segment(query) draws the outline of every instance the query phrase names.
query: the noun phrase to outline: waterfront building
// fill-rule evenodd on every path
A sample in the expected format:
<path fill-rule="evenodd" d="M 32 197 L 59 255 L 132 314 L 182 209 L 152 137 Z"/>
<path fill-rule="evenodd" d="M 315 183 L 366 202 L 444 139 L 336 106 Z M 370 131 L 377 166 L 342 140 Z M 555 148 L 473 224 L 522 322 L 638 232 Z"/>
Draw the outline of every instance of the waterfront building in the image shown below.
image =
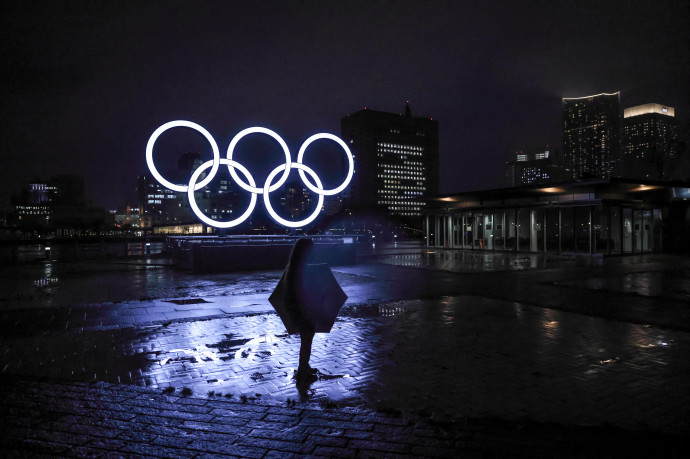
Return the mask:
<path fill-rule="evenodd" d="M 351 185 L 346 190 L 343 198 L 345 207 L 357 209 L 383 209 L 390 215 L 411 219 L 418 219 L 424 205 L 420 198 L 438 193 L 439 169 L 438 122 L 429 117 L 413 117 L 408 103 L 403 114 L 387 113 L 366 108 L 341 119 L 342 138 L 350 147 L 354 156 L 355 171 Z"/>
<path fill-rule="evenodd" d="M 12 197 L 14 208 L 12 219 L 23 231 L 55 235 L 59 237 L 85 234 L 91 231 L 100 231 L 112 224 L 112 218 L 104 209 L 89 204 L 86 200 L 84 194 L 84 178 L 80 176 L 68 175 L 59 175 L 46 180 L 35 180 L 31 182 L 17 195 Z"/>
<path fill-rule="evenodd" d="M 677 154 L 677 124 L 674 108 L 656 103 L 649 103 L 624 109 L 623 130 L 623 173 L 624 177 L 657 180 L 664 180 L 668 174 L 669 167 L 676 158 Z"/>
<path fill-rule="evenodd" d="M 619 176 L 621 159 L 619 142 L 620 120 L 620 92 L 608 94 L 604 93 L 591 96 L 562 99 L 563 111 L 563 157 L 565 170 L 568 178 L 575 180 L 585 178 L 603 178 Z"/>
<path fill-rule="evenodd" d="M 83 204 L 84 194 L 84 179 L 80 176 L 61 175 L 45 180 L 34 180 L 25 187 L 18 196 L 13 197 L 15 214 L 18 221 L 24 224 L 45 226 L 53 223 L 56 217 L 56 211 L 61 213 L 65 206 L 77 206 Z"/>
<path fill-rule="evenodd" d="M 428 246 L 433 247 L 496 251 L 539 252 L 596 255 L 640 253 L 667 250 L 688 250 L 690 246 L 687 236 L 690 232 L 690 183 L 644 182 L 618 178 L 608 178 L 551 184 L 466 192 L 436 196 L 428 199 L 423 218 Z"/>

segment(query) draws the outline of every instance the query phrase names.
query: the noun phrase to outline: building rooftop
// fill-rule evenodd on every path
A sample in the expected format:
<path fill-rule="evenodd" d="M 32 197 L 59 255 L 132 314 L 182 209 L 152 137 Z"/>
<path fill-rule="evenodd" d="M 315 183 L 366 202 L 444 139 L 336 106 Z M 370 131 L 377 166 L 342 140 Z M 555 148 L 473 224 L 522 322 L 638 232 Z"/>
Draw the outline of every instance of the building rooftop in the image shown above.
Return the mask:
<path fill-rule="evenodd" d="M 606 178 L 604 179 L 592 179 L 546 184 L 538 184 L 515 187 L 468 191 L 432 196 L 424 199 L 432 208 L 474 205 L 480 206 L 485 205 L 489 202 L 527 198 L 536 198 L 540 201 L 551 196 L 558 201 L 558 196 L 569 195 L 577 195 L 594 193 L 601 198 L 608 199 L 640 199 L 663 198 L 675 200 L 680 199 L 690 199 L 690 182 L 683 182 L 679 181 L 667 182 L 618 178 Z"/>
<path fill-rule="evenodd" d="M 635 106 L 624 109 L 624 118 L 634 117 L 637 116 L 654 113 L 664 115 L 671 117 L 675 117 L 675 112 L 673 107 L 663 105 L 655 103 L 642 104 L 644 105 Z"/>

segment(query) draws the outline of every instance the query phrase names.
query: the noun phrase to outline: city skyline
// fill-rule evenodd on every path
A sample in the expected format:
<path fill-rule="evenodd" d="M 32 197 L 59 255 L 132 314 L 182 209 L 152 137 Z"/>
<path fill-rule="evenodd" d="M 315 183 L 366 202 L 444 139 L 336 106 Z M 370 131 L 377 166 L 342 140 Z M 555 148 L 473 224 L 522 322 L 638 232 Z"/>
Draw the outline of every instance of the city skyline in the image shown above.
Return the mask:
<path fill-rule="evenodd" d="M 161 123 L 182 117 L 206 125 L 223 150 L 234 133 L 253 125 L 266 125 L 279 132 L 293 149 L 314 132 L 339 133 L 339 118 L 365 108 L 402 112 L 408 98 L 415 116 L 429 116 L 439 121 L 440 192 L 500 187 L 511 152 L 533 145 L 561 143 L 561 99 L 621 90 L 621 109 L 654 102 L 675 107 L 679 137 L 686 141 L 690 108 L 687 22 L 689 8 L 685 3 L 574 5 L 557 8 L 546 4 L 525 8 L 516 5 L 463 7 L 440 2 L 419 5 L 413 2 L 369 4 L 354 2 L 332 5 L 303 4 L 301 9 L 272 3 L 264 8 L 210 2 L 202 9 L 184 3 L 95 5 L 40 3 L 3 6 L 6 94 L 3 115 L 0 208 L 7 209 L 10 196 L 31 179 L 69 173 L 86 177 L 86 196 L 111 209 L 133 199 L 137 175 L 145 171 L 144 150 L 148 136 Z M 270 161 L 279 161 L 280 152 L 263 155 Z M 175 162 L 182 150 L 165 158 Z"/>

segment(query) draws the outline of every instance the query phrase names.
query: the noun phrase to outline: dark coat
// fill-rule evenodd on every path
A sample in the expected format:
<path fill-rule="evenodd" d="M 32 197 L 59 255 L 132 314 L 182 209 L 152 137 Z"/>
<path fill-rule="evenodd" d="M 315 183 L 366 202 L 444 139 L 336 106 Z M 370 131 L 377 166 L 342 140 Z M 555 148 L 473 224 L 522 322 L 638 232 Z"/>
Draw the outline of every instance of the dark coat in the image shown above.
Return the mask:
<path fill-rule="evenodd" d="M 301 238 L 296 243 L 292 250 L 288 264 L 285 271 L 285 279 L 287 283 L 286 302 L 286 306 L 295 322 L 301 330 L 309 330 L 314 328 L 313 324 L 309 323 L 302 305 L 299 298 L 305 298 L 305 292 L 308 287 L 305 270 L 310 252 L 314 245 L 312 239 L 308 238 Z"/>

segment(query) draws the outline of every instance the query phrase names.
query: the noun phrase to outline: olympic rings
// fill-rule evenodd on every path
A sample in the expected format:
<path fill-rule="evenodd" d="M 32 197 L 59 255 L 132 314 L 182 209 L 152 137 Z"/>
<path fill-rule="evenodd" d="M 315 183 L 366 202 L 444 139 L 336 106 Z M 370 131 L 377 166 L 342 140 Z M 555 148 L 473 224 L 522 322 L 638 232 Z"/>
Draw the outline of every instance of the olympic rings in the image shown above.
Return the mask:
<path fill-rule="evenodd" d="M 247 219 L 254 209 L 257 201 L 257 195 L 252 193 L 247 211 L 243 215 L 236 219 L 228 222 L 218 222 L 205 216 L 198 207 L 194 195 L 195 185 L 196 181 L 201 173 L 214 163 L 212 161 L 208 161 L 197 168 L 191 176 L 189 184 L 187 188 L 188 198 L 191 207 L 194 212 L 204 223 L 221 228 L 229 228 L 238 225 Z M 253 187 L 255 184 L 254 179 L 246 168 L 237 162 L 227 159 L 221 158 L 219 163 L 238 168 L 246 177 Z"/>
<path fill-rule="evenodd" d="M 174 127 L 187 127 L 195 130 L 204 135 L 211 145 L 213 152 L 213 167 L 208 177 L 196 185 L 195 191 L 207 185 L 214 177 L 217 171 L 219 163 L 220 155 L 218 147 L 215 141 L 208 131 L 199 125 L 188 121 L 179 120 L 166 123 L 156 129 L 149 139 L 146 148 L 146 158 L 148 166 L 152 174 L 161 185 L 174 191 L 183 192 L 187 192 L 187 187 L 176 185 L 168 181 L 160 175 L 154 165 L 152 156 L 153 152 L 153 146 L 158 137 L 165 131 Z"/>
<path fill-rule="evenodd" d="M 309 224 L 317 217 L 323 205 L 324 196 L 337 194 L 344 190 L 350 182 L 354 173 L 354 158 L 346 143 L 336 136 L 328 133 L 319 133 L 308 138 L 300 147 L 296 163 L 292 161 L 290 151 L 283 139 L 275 132 L 262 127 L 253 127 L 240 131 L 230 142 L 227 152 L 227 158 L 220 158 L 218 146 L 208 131 L 198 124 L 182 120 L 167 122 L 154 131 L 148 141 L 146 149 L 146 161 L 153 176 L 163 186 L 174 191 L 187 193 L 191 209 L 200 220 L 209 225 L 220 228 L 229 228 L 239 225 L 251 215 L 256 205 L 257 195 L 262 194 L 266 210 L 273 219 L 284 226 L 297 228 Z M 173 184 L 161 176 L 153 162 L 153 146 L 160 135 L 167 130 L 176 127 L 188 127 L 200 133 L 210 142 L 213 153 L 213 159 L 199 166 L 193 173 L 187 186 Z M 208 185 L 215 176 L 220 164 L 226 165 L 232 177 L 239 186 L 252 194 L 248 209 L 237 219 L 221 222 L 210 219 L 199 209 L 193 193 Z M 269 174 L 263 187 L 259 188 L 248 170 L 232 158 L 235 147 L 241 139 L 250 134 L 265 134 L 276 140 L 282 148 L 286 159 L 285 164 L 278 166 Z M 314 171 L 302 163 L 306 149 L 313 141 L 324 139 L 334 141 L 343 149 L 348 159 L 348 170 L 347 177 L 339 187 L 324 191 L 321 181 Z M 270 203 L 269 193 L 275 191 L 285 183 L 292 168 L 297 169 L 301 179 L 310 190 L 319 195 L 316 210 L 306 219 L 295 222 L 283 219 L 275 212 Z M 211 171 L 201 182 L 197 183 L 198 177 L 210 167 Z M 284 171 L 277 183 L 272 183 L 277 174 Z M 248 182 L 243 181 L 235 170 L 239 170 Z M 314 180 L 315 185 L 306 177 L 305 172 Z"/>
<path fill-rule="evenodd" d="M 291 165 L 298 169 L 302 175 L 304 170 L 309 173 L 315 181 L 320 191 L 315 191 L 319 196 L 317 206 L 313 214 L 304 220 L 296 222 L 291 222 L 282 218 L 276 214 L 270 203 L 269 193 L 271 188 L 267 188 L 272 181 L 275 175 L 283 169 L 287 169 L 286 165 L 282 165 L 277 167 L 268 175 L 264 189 L 263 195 L 264 199 L 264 204 L 268 212 L 275 221 L 285 226 L 297 228 L 298 227 L 304 226 L 314 220 L 317 216 L 323 204 L 324 198 L 324 194 L 322 185 L 318 177 L 314 171 L 301 163 L 296 162 Z M 306 180 L 304 184 L 309 184 Z"/>

